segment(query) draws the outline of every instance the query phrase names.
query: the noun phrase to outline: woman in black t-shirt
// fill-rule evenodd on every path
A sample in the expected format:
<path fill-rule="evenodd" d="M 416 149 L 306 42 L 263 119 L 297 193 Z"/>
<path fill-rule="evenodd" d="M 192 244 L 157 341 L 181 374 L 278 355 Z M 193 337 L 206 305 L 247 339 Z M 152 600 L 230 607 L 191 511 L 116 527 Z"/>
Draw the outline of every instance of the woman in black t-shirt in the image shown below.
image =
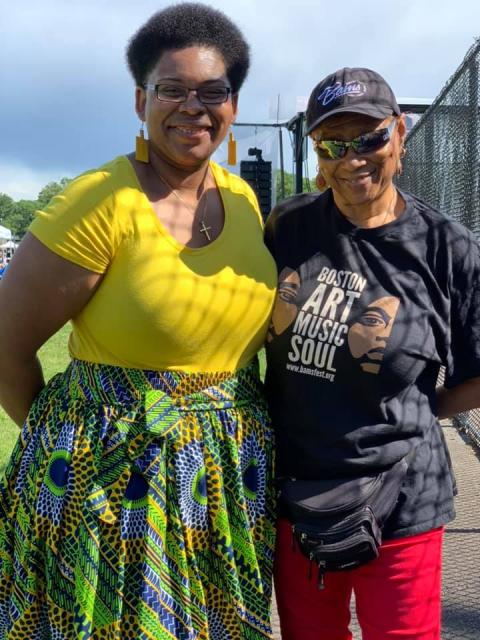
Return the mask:
<path fill-rule="evenodd" d="M 307 109 L 307 128 L 318 156 L 319 184 L 330 187 L 322 193 L 298 195 L 276 206 L 266 225 L 266 243 L 276 260 L 279 274 L 278 294 L 267 343 L 267 388 L 277 439 L 277 474 L 279 478 L 312 481 L 365 478 L 387 471 L 403 460 L 409 466 L 383 529 L 378 558 L 351 570 L 326 573 L 321 591 L 314 579 L 317 568 L 292 546 L 292 528 L 298 523 L 280 495 L 276 567 L 276 588 L 283 640 L 351 640 L 349 606 L 353 590 L 363 640 L 438 640 L 440 636 L 441 546 L 444 525 L 454 517 L 455 484 L 439 420 L 480 405 L 480 248 L 471 233 L 410 194 L 396 188 L 393 181 L 404 157 L 405 123 L 391 88 L 379 74 L 368 69 L 344 68 L 323 79 L 312 92 Z M 445 367 L 444 387 L 435 388 L 441 366 Z"/>

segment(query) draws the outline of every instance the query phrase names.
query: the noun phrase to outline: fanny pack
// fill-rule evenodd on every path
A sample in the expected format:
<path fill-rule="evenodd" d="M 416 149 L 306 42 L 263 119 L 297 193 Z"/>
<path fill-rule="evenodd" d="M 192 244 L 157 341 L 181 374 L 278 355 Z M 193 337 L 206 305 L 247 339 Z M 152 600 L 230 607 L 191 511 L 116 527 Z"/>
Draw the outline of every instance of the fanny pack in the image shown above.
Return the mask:
<path fill-rule="evenodd" d="M 351 570 L 378 557 L 379 549 L 382 539 L 382 527 L 396 505 L 402 484 L 408 468 L 408 461 L 404 458 L 388 469 L 378 474 L 355 478 L 348 477 L 317 480 L 282 479 L 279 486 L 280 507 L 283 513 L 292 523 L 292 544 L 294 548 L 298 547 L 310 561 L 309 578 L 313 562 L 318 566 L 318 587 L 323 590 L 325 572 Z"/>

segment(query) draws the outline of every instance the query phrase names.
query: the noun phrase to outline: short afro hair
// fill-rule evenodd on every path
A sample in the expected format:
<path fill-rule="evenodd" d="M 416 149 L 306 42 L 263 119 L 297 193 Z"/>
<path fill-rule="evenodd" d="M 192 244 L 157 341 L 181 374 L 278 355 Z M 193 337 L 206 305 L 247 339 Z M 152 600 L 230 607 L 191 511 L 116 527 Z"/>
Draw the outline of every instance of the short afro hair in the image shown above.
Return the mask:
<path fill-rule="evenodd" d="M 238 27 L 223 13 L 207 5 L 187 2 L 171 6 L 153 15 L 134 35 L 129 42 L 126 53 L 129 69 L 138 87 L 143 85 L 148 74 L 157 63 L 162 54 L 169 50 L 176 50 L 194 46 L 201 46 L 217 50 L 225 60 L 226 71 L 233 93 L 238 93 L 247 75 L 250 63 L 249 47 Z"/>

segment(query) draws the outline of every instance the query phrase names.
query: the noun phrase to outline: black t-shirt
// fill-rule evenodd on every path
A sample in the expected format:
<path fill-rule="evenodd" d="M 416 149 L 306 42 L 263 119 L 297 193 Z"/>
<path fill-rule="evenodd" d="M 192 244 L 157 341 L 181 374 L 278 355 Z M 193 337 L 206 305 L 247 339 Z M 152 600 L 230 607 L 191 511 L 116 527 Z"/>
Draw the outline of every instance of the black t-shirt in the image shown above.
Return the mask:
<path fill-rule="evenodd" d="M 265 242 L 277 261 L 279 286 L 267 343 L 267 369 L 266 386 L 277 437 L 277 475 L 309 479 L 380 471 L 410 453 L 410 468 L 397 506 L 384 531 L 386 537 L 407 536 L 439 526 L 454 518 L 453 501 L 454 485 L 447 448 L 437 418 L 435 387 L 441 365 L 446 367 L 445 386 L 451 387 L 480 374 L 480 249 L 472 233 L 407 193 L 400 192 L 407 206 L 398 220 L 370 230 L 353 226 L 337 209 L 330 190 L 323 194 L 302 194 L 277 205 L 266 223 Z"/>

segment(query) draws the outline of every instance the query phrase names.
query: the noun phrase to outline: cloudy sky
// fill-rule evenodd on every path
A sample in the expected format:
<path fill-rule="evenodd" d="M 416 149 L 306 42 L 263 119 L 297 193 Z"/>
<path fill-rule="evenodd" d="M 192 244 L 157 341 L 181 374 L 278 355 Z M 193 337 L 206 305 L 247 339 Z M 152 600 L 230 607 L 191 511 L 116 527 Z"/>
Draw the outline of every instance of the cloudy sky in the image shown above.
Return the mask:
<path fill-rule="evenodd" d="M 0 191 L 16 199 L 33 198 L 48 181 L 75 175 L 132 149 L 138 125 L 133 108 L 133 83 L 127 72 L 124 57 L 125 45 L 132 34 L 150 15 L 168 4 L 158 0 L 0 0 Z M 374 68 L 387 78 L 398 97 L 435 98 L 480 33 L 480 2 L 476 0 L 408 0 L 392 3 L 376 0 L 348 0 L 327 2 L 320 0 L 212 0 L 208 3 L 223 10 L 241 27 L 251 45 L 253 62 L 250 74 L 240 96 L 239 122 L 270 122 L 271 108 L 279 95 L 284 117 L 288 118 L 295 114 L 297 97 L 305 96 L 324 75 L 342 66 L 364 66 Z"/>

